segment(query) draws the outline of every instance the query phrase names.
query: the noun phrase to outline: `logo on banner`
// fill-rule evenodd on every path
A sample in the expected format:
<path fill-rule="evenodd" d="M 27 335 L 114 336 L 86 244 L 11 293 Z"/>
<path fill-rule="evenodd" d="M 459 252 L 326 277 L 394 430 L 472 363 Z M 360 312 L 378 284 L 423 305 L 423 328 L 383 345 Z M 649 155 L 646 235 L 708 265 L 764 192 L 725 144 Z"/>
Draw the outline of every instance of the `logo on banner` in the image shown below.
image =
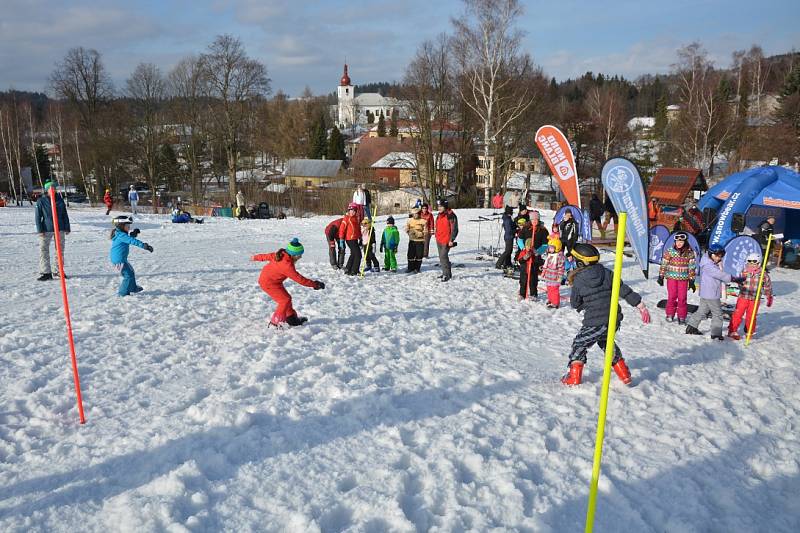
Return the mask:
<path fill-rule="evenodd" d="M 609 174 L 609 188 L 614 192 L 621 194 L 630 190 L 634 185 L 634 175 L 625 167 L 621 166 L 617 166 L 612 168 Z"/>
<path fill-rule="evenodd" d="M 662 256 L 663 253 L 661 251 L 664 245 L 664 243 L 659 237 L 657 233 L 652 233 L 650 237 L 650 257 L 653 262 L 658 261 L 658 258 Z"/>
<path fill-rule="evenodd" d="M 557 172 L 561 180 L 565 180 L 570 179 L 574 176 L 574 173 L 569 162 L 565 161 L 556 165 Z"/>

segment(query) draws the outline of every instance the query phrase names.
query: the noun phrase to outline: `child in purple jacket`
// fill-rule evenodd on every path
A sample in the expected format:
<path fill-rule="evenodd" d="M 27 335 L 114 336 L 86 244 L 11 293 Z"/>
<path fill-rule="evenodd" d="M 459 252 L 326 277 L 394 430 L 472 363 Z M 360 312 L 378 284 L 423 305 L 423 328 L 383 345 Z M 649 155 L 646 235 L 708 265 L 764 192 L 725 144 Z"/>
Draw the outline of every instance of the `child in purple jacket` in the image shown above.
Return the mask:
<path fill-rule="evenodd" d="M 687 321 L 686 334 L 701 335 L 698 326 L 707 315 L 711 313 L 711 339 L 724 340 L 722 333 L 723 318 L 721 306 L 722 285 L 731 282 L 740 283 L 745 278 L 733 277 L 722 270 L 721 262 L 725 254 L 725 249 L 717 245 L 713 245 L 708 249 L 708 254 L 700 260 L 700 303 L 697 311 L 690 316 Z"/>

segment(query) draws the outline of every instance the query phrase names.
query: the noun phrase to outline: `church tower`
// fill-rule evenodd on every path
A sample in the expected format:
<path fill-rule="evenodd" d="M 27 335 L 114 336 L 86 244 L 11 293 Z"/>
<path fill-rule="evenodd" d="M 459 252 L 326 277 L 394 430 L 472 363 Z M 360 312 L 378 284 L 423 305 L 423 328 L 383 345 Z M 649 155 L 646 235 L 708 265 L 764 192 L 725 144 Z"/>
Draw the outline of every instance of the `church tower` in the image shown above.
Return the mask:
<path fill-rule="evenodd" d="M 337 90 L 338 108 L 337 121 L 340 128 L 345 128 L 349 127 L 355 122 L 354 109 L 354 90 L 348 72 L 348 65 L 344 63 L 344 70 Z"/>

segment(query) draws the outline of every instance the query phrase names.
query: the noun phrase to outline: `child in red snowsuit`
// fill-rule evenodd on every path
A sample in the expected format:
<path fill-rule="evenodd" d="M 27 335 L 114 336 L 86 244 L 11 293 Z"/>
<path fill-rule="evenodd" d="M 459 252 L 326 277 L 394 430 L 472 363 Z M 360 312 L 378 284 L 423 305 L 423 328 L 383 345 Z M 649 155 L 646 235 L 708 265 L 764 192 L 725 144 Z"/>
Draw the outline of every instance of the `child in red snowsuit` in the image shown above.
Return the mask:
<path fill-rule="evenodd" d="M 740 290 L 736 306 L 729 325 L 728 337 L 738 341 L 741 337 L 737 333 L 744 317 L 745 332 L 749 331 L 751 317 L 758 312 L 758 302 L 756 302 L 756 296 L 761 270 L 761 259 L 758 253 L 748 255 L 746 265 L 740 276 L 745 279 L 740 284 Z M 767 307 L 771 307 L 773 302 L 773 294 L 770 276 L 765 271 L 762 289 L 763 294 L 767 300 Z M 756 323 L 753 319 L 753 334 L 755 334 Z"/>
<path fill-rule="evenodd" d="M 306 278 L 296 271 L 295 264 L 302 256 L 304 249 L 298 238 L 294 238 L 287 246 L 274 253 L 253 255 L 252 261 L 265 261 L 269 263 L 263 268 L 259 277 L 259 286 L 276 302 L 277 307 L 270 320 L 270 325 L 279 326 L 284 323 L 293 326 L 300 325 L 307 321 L 307 317 L 299 317 L 292 305 L 292 298 L 283 285 L 284 280 L 289 278 L 300 284 L 317 290 L 326 288 L 324 283 Z"/>

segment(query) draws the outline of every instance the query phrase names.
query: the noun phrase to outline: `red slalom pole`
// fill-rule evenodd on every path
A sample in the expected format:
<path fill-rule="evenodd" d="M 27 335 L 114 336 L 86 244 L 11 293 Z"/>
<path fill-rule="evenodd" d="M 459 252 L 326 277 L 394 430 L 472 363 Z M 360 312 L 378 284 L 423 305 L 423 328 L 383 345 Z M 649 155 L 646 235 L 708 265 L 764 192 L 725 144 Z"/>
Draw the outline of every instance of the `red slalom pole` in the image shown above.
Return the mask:
<path fill-rule="evenodd" d="M 77 397 L 77 403 L 81 425 L 85 423 L 85 418 L 84 414 L 79 376 L 71 322 L 69 306 L 66 287 L 62 250 L 60 240 L 60 234 L 56 204 L 56 185 L 51 185 L 49 191 L 55 236 L 55 241 L 62 293 L 67 329 L 67 334 L 71 355 L 71 361 Z"/>

